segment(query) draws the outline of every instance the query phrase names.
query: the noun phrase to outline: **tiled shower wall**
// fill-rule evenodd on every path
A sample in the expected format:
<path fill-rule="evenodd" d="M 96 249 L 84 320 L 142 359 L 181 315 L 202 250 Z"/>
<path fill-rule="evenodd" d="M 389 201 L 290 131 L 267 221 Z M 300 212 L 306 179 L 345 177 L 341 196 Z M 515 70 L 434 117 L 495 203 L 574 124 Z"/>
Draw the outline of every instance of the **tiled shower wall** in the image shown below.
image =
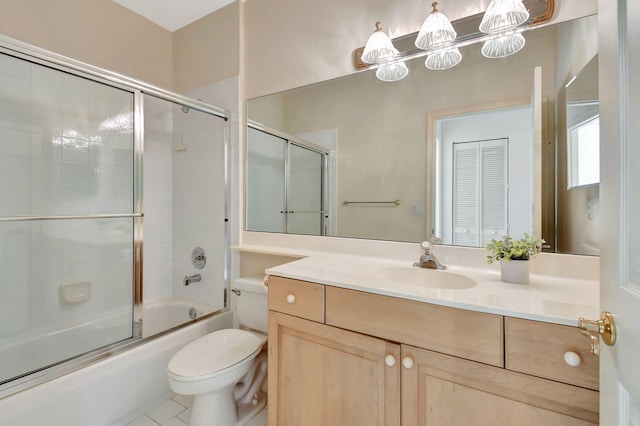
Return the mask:
<path fill-rule="evenodd" d="M 224 231 L 225 192 L 224 181 L 224 120 L 192 109 L 184 112 L 181 106 L 149 96 L 144 96 L 145 117 L 144 186 L 144 238 L 143 295 L 145 304 L 172 297 L 198 302 L 204 305 L 209 305 L 208 310 L 220 309 L 223 305 Z M 196 247 L 204 248 L 207 258 L 207 265 L 201 270 L 196 269 L 191 263 L 191 252 Z M 188 287 L 183 286 L 184 276 L 200 273 L 203 280 Z"/>
<path fill-rule="evenodd" d="M 225 248 L 224 244 L 225 232 L 224 130 L 225 120 L 194 110 L 184 113 L 179 109 L 174 115 L 174 146 L 179 148 L 173 154 L 174 215 L 173 220 L 173 276 L 174 296 L 207 304 L 210 311 L 221 309 L 223 305 Z M 196 246 L 204 249 L 208 261 L 203 269 L 196 269 L 191 262 L 191 253 Z M 186 275 L 200 274 L 203 281 L 185 287 L 182 282 Z"/>
<path fill-rule="evenodd" d="M 133 212 L 133 138 L 131 129 L 132 93 L 6 55 L 0 55 L 0 200 L 0 217 L 102 214 L 129 214 Z M 45 220 L 0 223 L 0 349 L 54 330 L 77 327 L 109 317 L 115 318 L 110 324 L 121 330 L 120 338 L 129 337 L 131 328 L 125 312 L 132 304 L 132 218 L 110 218 L 102 219 Z M 81 351 L 111 343 L 96 333 L 90 340 L 79 342 Z"/>
<path fill-rule="evenodd" d="M 173 225 L 173 117 L 172 103 L 145 95 L 144 102 L 144 135 L 144 155 L 143 168 L 144 172 L 143 185 L 144 201 L 143 208 L 145 213 L 144 228 L 143 299 L 147 303 L 173 296 L 173 267 L 172 263 Z"/>

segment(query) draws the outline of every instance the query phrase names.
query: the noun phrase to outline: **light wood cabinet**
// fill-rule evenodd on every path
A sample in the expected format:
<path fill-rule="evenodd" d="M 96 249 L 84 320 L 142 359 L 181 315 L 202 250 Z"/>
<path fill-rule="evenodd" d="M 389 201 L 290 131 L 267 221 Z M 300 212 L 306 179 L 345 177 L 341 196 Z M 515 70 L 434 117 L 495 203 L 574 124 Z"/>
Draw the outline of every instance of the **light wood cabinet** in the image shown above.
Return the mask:
<path fill-rule="evenodd" d="M 597 364 L 590 359 L 580 368 L 570 367 L 558 359 L 568 350 L 580 350 L 588 345 L 576 328 L 515 319 L 288 279 L 269 277 L 269 426 L 360 426 L 382 425 L 423 426 L 509 426 L 514 425 L 566 426 L 598 424 Z M 289 294 L 296 294 L 296 305 L 284 301 Z"/>
<path fill-rule="evenodd" d="M 268 278 L 269 288 L 268 306 L 270 310 L 284 313 L 318 322 L 324 322 L 325 308 L 324 300 L 325 286 L 308 282 L 273 276 Z"/>
<path fill-rule="evenodd" d="M 514 318 L 505 318 L 505 340 L 506 368 L 512 370 L 591 389 L 598 390 L 599 358 L 589 352 L 589 345 L 585 343 L 585 336 L 577 332 L 575 327 L 544 323 Z M 579 360 L 579 365 L 570 366 L 565 363 L 564 354 L 571 351 Z"/>
<path fill-rule="evenodd" d="M 402 359 L 411 359 L 412 367 L 402 367 L 402 426 L 426 425 L 431 426 L 468 425 L 479 426 L 514 425 L 558 426 L 595 425 L 598 421 L 598 392 L 503 369 L 405 345 L 402 345 Z"/>
<path fill-rule="evenodd" d="M 268 385 L 269 405 L 268 409 L 269 425 L 290 426 L 337 426 L 341 425 L 400 426 L 400 370 L 397 365 L 400 355 L 400 345 L 383 340 L 272 311 L 269 315 L 269 374 Z"/>
<path fill-rule="evenodd" d="M 503 316 L 495 315 L 447 307 L 346 289 L 326 286 L 326 323 L 332 325 L 452 355 L 501 367 L 504 366 L 503 333 Z"/>

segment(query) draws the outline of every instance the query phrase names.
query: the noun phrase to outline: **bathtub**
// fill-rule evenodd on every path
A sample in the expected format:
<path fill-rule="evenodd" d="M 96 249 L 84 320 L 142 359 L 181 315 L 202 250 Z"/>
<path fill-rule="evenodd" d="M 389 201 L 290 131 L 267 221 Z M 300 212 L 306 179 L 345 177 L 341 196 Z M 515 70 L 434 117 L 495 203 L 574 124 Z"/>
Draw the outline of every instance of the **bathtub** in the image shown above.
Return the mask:
<path fill-rule="evenodd" d="M 118 309 L 87 321 L 79 322 L 62 329 L 39 330 L 28 334 L 2 340 L 0 344 L 0 381 L 11 379 L 18 372 L 26 372 L 38 370 L 43 366 L 50 365 L 105 346 L 131 338 L 132 332 L 131 309 Z"/>
<path fill-rule="evenodd" d="M 199 318 L 213 312 L 218 309 L 213 306 L 178 298 L 165 298 L 143 305 L 142 333 L 143 337 L 149 337 L 159 333 L 189 322 L 196 318 Z"/>
<path fill-rule="evenodd" d="M 35 371 L 43 366 L 55 364 L 61 360 L 68 359 L 95 349 L 130 338 L 132 331 L 130 309 L 119 309 L 106 314 L 61 330 L 57 329 L 35 333 L 28 336 L 20 336 L 14 339 L 5 340 L 0 343 L 0 381 L 10 379 L 17 372 Z M 182 325 L 218 310 L 213 306 L 176 298 L 167 298 L 143 305 L 142 336 L 146 338 Z"/>
<path fill-rule="evenodd" d="M 139 344 L 123 352 L 66 375 L 7 397 L 0 400 L 0 424 L 17 426 L 46 425 L 50 426 L 125 425 L 172 395 L 166 376 L 166 368 L 171 357 L 186 344 L 201 336 L 217 330 L 233 327 L 233 314 L 228 310 Z M 163 303 L 150 310 L 148 321 L 155 316 L 164 317 L 161 306 L 173 306 L 168 311 L 182 304 Z"/>

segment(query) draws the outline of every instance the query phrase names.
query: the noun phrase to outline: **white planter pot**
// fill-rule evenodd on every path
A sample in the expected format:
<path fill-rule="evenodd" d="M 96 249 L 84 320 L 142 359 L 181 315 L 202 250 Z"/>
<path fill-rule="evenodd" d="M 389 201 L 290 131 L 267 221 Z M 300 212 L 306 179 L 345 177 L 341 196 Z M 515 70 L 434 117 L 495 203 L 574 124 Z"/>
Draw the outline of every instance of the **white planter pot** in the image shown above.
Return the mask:
<path fill-rule="evenodd" d="M 529 283 L 529 266 L 530 262 L 527 260 L 513 260 L 509 261 L 501 261 L 501 280 L 507 282 L 519 284 L 525 284 Z"/>

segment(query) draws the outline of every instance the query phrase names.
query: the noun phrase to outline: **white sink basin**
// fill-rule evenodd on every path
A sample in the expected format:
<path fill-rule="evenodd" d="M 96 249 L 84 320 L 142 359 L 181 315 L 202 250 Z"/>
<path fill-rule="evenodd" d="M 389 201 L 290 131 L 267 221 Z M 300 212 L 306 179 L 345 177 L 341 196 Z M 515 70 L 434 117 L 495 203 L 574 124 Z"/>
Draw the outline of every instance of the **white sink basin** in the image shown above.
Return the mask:
<path fill-rule="evenodd" d="M 477 282 L 471 278 L 451 272 L 433 269 L 413 267 L 384 267 L 376 270 L 376 274 L 382 278 L 400 283 L 413 284 L 431 288 L 448 289 L 468 289 L 476 286 Z"/>

